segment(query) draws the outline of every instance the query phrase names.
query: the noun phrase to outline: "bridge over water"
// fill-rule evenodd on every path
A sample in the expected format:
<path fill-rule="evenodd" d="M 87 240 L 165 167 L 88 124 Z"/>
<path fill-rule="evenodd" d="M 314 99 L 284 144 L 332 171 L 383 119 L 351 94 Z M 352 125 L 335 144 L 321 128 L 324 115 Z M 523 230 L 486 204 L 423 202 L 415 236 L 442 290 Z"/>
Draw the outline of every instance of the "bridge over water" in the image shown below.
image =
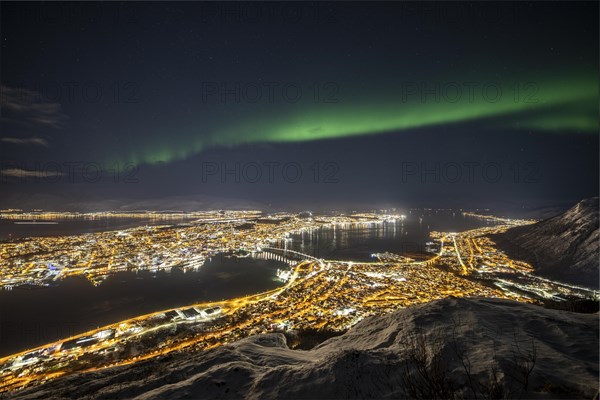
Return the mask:
<path fill-rule="evenodd" d="M 286 249 L 277 248 L 269 247 L 261 247 L 261 248 L 251 252 L 251 256 L 255 258 L 264 259 L 272 259 L 288 263 L 289 264 L 295 264 L 299 261 L 310 260 L 314 261 L 318 261 L 318 259 L 310 255 L 292 250 Z"/>
<path fill-rule="evenodd" d="M 296 264 L 297 262 L 307 260 L 346 265 L 358 265 L 362 264 L 386 266 L 395 262 L 369 261 L 330 260 L 322 260 L 310 255 L 292 250 L 286 249 L 267 247 L 263 247 L 259 249 L 251 252 L 252 257 L 263 259 L 272 259 L 288 263 L 290 265 Z M 437 262 L 440 255 L 427 259 L 428 260 L 408 262 L 406 264 L 417 266 L 433 266 Z"/>

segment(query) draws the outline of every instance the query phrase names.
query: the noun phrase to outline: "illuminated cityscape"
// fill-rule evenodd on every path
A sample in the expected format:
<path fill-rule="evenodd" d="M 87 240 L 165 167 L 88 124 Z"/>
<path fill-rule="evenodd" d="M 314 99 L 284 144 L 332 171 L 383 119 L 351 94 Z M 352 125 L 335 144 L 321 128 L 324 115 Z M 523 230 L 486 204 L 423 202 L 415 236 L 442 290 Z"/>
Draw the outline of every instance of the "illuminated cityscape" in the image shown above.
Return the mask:
<path fill-rule="evenodd" d="M 292 233 L 333 225 L 344 228 L 382 224 L 386 221 L 402 221 L 405 216 L 370 213 L 329 216 L 300 217 L 296 214 L 283 213 L 266 217 L 255 211 L 228 211 L 194 216 L 194 221 L 172 226 L 157 226 L 73 236 L 23 239 L 1 244 L 2 286 L 6 290 L 19 285 L 49 285 L 65 277 L 81 275 L 98 286 L 110 274 L 124 270 L 156 270 L 176 268 L 201 268 L 204 260 L 220 253 L 235 253 L 239 257 L 258 257 L 266 255 L 287 261 L 291 269 L 277 273 L 286 285 L 267 292 L 249 296 L 161 311 L 127 320 L 0 359 L 3 390 L 12 390 L 67 374 L 133 363 L 184 349 L 194 351 L 215 347 L 260 333 L 293 329 L 320 328 L 344 331 L 367 316 L 386 313 L 398 308 L 451 296 L 475 296 L 505 298 L 534 303 L 540 299 L 590 292 L 585 289 L 538 279 L 526 284 L 511 283 L 510 279 L 496 280 L 488 278 L 499 272 L 526 276 L 533 270 L 527 263 L 511 259 L 495 248 L 488 235 L 502 232 L 511 227 L 530 224 L 535 221 L 506 219 L 464 213 L 470 217 L 493 221 L 496 225 L 462 232 L 432 232 L 427 248 L 431 256 L 420 261 L 391 253 L 373 254 L 373 262 L 360 262 L 320 259 L 288 249 L 284 245 Z"/>
<path fill-rule="evenodd" d="M 600 400 L 600 322 L 600 248 L 599 1 L 484 2 L 305 2 L 207 1 L 21 2 L 8 0 L 0 3 L 0 400 L 192 399 L 267 400 L 294 399 L 535 399 L 576 398 Z"/>

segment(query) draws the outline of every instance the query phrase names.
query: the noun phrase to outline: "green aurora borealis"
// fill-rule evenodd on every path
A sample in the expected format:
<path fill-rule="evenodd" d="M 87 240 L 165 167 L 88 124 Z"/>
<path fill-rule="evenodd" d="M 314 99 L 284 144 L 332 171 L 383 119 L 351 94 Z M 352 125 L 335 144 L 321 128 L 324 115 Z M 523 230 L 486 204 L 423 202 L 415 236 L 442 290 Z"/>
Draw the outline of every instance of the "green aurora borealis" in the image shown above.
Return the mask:
<path fill-rule="evenodd" d="M 599 67 L 598 2 L 258 2 L 106 2 L 102 3 L 2 2 L 2 117 L 0 121 L 0 178 L 7 183 L 0 202 L 7 208 L 106 210 L 124 206 L 130 209 L 185 210 L 257 207 L 266 210 L 352 210 L 403 206 L 426 207 L 521 207 L 567 204 L 598 195 Z M 287 179 L 285 166 L 298 169 L 300 180 Z M 500 180 L 487 179 L 496 167 Z M 460 178 L 446 179 L 454 171 Z"/>
<path fill-rule="evenodd" d="M 502 95 L 497 97 L 495 88 L 490 86 L 487 98 L 482 95 L 482 85 L 475 86 L 471 95 L 466 87 L 458 83 L 463 93 L 459 98 L 453 88 L 446 87 L 446 99 L 442 96 L 436 101 L 433 94 L 420 96 L 418 92 L 410 92 L 403 97 L 401 91 L 382 93 L 355 93 L 337 103 L 327 104 L 300 102 L 269 110 L 263 110 L 241 118 L 227 118 L 216 123 L 222 127 L 184 127 L 175 135 L 159 135 L 135 146 L 120 162 L 139 164 L 166 163 L 185 159 L 207 149 L 261 143 L 291 143 L 405 131 L 411 129 L 481 120 L 491 129 L 528 129 L 551 133 L 574 132 L 593 134 L 598 131 L 598 80 L 595 74 L 568 73 L 569 79 L 521 79 L 517 82 L 540 82 L 535 88 L 523 86 L 516 99 L 513 82 L 501 83 L 488 80 L 502 89 Z"/>

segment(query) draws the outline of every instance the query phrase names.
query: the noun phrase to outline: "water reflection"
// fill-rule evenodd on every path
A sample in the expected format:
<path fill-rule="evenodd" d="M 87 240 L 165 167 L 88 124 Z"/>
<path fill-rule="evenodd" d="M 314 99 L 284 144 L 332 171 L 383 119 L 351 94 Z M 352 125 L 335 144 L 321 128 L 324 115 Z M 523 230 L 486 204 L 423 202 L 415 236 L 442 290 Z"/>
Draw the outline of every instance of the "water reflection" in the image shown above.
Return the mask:
<path fill-rule="evenodd" d="M 184 271 L 174 267 L 170 272 L 162 271 L 121 272 L 110 276 L 102 284 L 95 286 L 83 278 L 77 277 L 68 278 L 51 288 L 17 289 L 10 291 L 0 291 L 0 356 L 9 354 L 114 322 L 159 310 L 201 302 L 218 300 L 243 296 L 273 289 L 284 284 L 276 278 L 277 268 L 286 268 L 287 264 L 274 260 L 230 257 L 226 255 L 217 255 L 206 262 L 200 269 Z"/>
<path fill-rule="evenodd" d="M 467 217 L 452 211 L 414 210 L 403 220 L 389 221 L 367 224 L 344 225 L 340 224 L 314 229 L 309 229 L 290 235 L 289 240 L 280 242 L 278 247 L 287 248 L 319 258 L 340 260 L 371 261 L 371 253 L 390 252 L 418 259 L 428 256 L 424 244 L 430 240 L 429 235 L 430 231 L 461 231 L 489 225 L 486 221 Z"/>

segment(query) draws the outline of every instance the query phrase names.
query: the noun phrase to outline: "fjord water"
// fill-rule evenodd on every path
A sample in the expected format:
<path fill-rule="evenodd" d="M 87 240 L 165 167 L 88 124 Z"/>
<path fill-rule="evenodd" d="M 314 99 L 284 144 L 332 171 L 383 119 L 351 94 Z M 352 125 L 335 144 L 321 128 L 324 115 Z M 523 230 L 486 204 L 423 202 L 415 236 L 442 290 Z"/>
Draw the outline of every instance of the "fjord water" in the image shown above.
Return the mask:
<path fill-rule="evenodd" d="M 110 276 L 96 287 L 82 277 L 71 277 L 59 282 L 57 286 L 44 288 L 0 290 L 0 357 L 11 354 L 115 322 L 156 311 L 198 303 L 238 297 L 270 290 L 282 285 L 276 278 L 277 268 L 287 268 L 287 264 L 273 260 L 229 257 L 218 255 L 207 261 L 200 269 L 184 271 L 174 267 L 170 272 L 162 271 L 121 272 Z"/>
<path fill-rule="evenodd" d="M 156 218 L 125 218 L 103 217 L 92 219 L 77 218 L 61 219 L 52 219 L 50 224 L 24 224 L 19 220 L 13 220 L 0 218 L 0 241 L 9 239 L 10 238 L 14 239 L 31 237 L 73 235 L 97 232 L 128 229 L 141 226 L 166 225 L 170 225 L 185 222 L 183 219 L 172 220 Z"/>
<path fill-rule="evenodd" d="M 431 240 L 429 235 L 433 231 L 463 231 L 489 225 L 490 223 L 478 218 L 464 216 L 461 212 L 448 210 L 411 210 L 404 220 L 389 221 L 364 225 L 323 227 L 317 229 L 301 231 L 290 236 L 291 240 L 286 243 L 282 241 L 278 246 L 283 247 L 319 258 L 334 260 L 373 261 L 372 253 L 390 252 L 418 259 L 431 256 L 425 251 L 425 243 Z"/>

